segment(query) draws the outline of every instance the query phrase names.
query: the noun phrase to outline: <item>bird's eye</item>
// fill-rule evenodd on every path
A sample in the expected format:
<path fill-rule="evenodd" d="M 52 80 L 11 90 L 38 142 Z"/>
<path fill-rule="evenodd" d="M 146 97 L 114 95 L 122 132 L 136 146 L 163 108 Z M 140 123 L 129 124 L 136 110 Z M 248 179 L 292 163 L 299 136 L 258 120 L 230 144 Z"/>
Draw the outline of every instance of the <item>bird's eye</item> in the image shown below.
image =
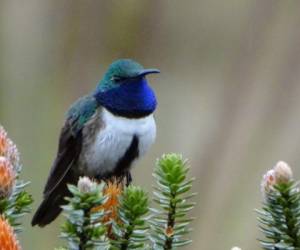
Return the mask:
<path fill-rule="evenodd" d="M 111 81 L 118 82 L 122 81 L 124 79 L 121 77 L 117 76 L 113 76 L 111 79 Z"/>

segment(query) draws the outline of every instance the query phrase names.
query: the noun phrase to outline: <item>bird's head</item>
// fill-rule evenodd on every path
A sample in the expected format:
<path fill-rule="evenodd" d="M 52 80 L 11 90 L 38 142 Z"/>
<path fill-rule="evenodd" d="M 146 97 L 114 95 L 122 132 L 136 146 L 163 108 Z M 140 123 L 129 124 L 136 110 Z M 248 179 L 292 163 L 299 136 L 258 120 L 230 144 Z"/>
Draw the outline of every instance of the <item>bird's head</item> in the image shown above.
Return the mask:
<path fill-rule="evenodd" d="M 110 65 L 103 78 L 100 82 L 97 88 L 99 91 L 103 92 L 107 91 L 111 89 L 120 87 L 125 84 L 135 83 L 144 79 L 146 75 L 161 72 L 157 69 L 146 69 L 140 64 L 133 60 L 129 59 L 119 59 L 114 62 Z"/>
<path fill-rule="evenodd" d="M 157 69 L 146 69 L 138 63 L 130 59 L 121 59 L 112 63 L 97 87 L 94 95 L 98 103 L 117 115 L 135 117 L 142 117 L 152 113 L 156 107 L 156 98 L 154 92 L 148 84 L 146 79 L 146 75 L 161 72 Z"/>

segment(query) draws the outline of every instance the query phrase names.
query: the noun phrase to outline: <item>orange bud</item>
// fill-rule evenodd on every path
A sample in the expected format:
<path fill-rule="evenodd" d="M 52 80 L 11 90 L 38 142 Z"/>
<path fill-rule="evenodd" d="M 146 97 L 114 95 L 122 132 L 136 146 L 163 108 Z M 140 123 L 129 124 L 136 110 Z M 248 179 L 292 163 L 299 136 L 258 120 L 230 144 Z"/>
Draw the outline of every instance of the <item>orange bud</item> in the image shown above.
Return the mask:
<path fill-rule="evenodd" d="M 92 211 L 97 211 L 102 209 L 107 212 L 109 213 L 104 217 L 102 222 L 105 223 L 113 219 L 116 220 L 117 218 L 117 210 L 119 203 L 119 195 L 122 193 L 123 189 L 123 185 L 116 180 L 113 180 L 108 182 L 103 192 L 103 194 L 107 196 L 107 200 L 106 201 L 103 205 L 93 208 Z"/>
<path fill-rule="evenodd" d="M 169 226 L 168 226 L 165 231 L 166 236 L 168 237 L 172 237 L 174 235 L 174 231 L 173 227 Z"/>
<path fill-rule="evenodd" d="M 11 195 L 15 181 L 15 173 L 11 164 L 8 159 L 2 156 L 0 156 L 0 198 L 8 197 Z"/>
<path fill-rule="evenodd" d="M 2 217 L 0 217 L 0 250 L 21 250 L 21 248 L 15 234 L 14 233 L 13 229 L 6 220 Z"/>

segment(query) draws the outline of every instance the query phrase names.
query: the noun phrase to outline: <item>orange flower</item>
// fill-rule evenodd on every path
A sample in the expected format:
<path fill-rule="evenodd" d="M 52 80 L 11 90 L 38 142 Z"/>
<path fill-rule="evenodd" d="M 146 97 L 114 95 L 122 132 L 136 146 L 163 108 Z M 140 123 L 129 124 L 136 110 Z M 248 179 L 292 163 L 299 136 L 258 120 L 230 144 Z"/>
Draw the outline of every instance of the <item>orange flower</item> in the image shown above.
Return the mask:
<path fill-rule="evenodd" d="M 2 217 L 0 217 L 0 250 L 21 250 L 21 248 L 17 239 L 12 228 L 7 221 Z"/>
<path fill-rule="evenodd" d="M 117 210 L 119 203 L 119 196 L 122 192 L 123 191 L 123 187 L 122 183 L 121 183 L 116 180 L 113 180 L 108 182 L 103 192 L 103 194 L 107 196 L 107 198 L 106 202 L 102 205 L 93 208 L 92 210 L 93 212 L 98 211 L 102 209 L 106 212 L 109 212 L 104 217 L 102 222 L 104 223 L 108 222 L 112 220 L 116 220 L 118 216 L 117 215 Z"/>
<path fill-rule="evenodd" d="M 8 159 L 2 156 L 0 156 L 0 198 L 9 197 L 12 192 L 13 187 L 15 183 L 15 176 L 16 176 L 12 166 Z"/>

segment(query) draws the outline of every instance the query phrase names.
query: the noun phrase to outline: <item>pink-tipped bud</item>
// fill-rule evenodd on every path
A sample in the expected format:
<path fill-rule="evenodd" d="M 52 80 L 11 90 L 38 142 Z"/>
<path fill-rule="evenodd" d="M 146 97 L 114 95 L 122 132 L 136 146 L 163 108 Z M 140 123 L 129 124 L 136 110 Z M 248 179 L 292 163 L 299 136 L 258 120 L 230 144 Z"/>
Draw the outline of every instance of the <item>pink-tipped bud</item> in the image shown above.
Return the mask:
<path fill-rule="evenodd" d="M 77 186 L 80 192 L 84 193 L 88 193 L 93 191 L 96 185 L 96 183 L 94 182 L 89 178 L 85 176 L 84 177 L 80 177 L 78 182 Z"/>
<path fill-rule="evenodd" d="M 282 161 L 279 161 L 276 165 L 263 176 L 263 179 L 261 184 L 261 188 L 262 192 L 264 195 L 268 193 L 273 190 L 274 190 L 274 186 L 278 184 L 282 184 L 287 183 L 291 181 L 293 177 L 293 174 L 291 169 L 288 164 Z"/>
<path fill-rule="evenodd" d="M 276 184 L 276 180 L 275 173 L 274 169 L 269 170 L 264 176 L 263 174 L 263 177 L 261 185 L 262 192 L 264 193 L 268 192 L 274 188 L 272 187 Z"/>

